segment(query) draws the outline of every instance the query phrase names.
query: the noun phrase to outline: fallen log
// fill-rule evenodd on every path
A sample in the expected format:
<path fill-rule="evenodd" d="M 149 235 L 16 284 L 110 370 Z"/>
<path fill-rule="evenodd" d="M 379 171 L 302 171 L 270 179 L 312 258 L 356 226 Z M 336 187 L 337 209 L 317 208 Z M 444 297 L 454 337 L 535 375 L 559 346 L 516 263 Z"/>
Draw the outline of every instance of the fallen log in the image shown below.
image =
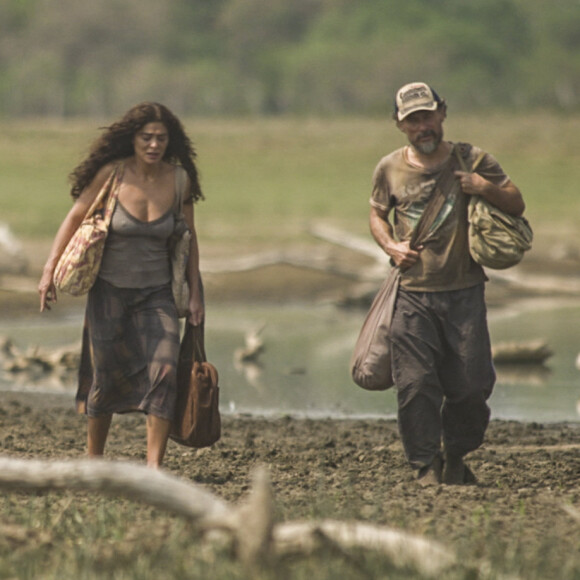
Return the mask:
<path fill-rule="evenodd" d="M 580 276 L 548 276 L 524 273 L 520 268 L 514 267 L 506 270 L 499 270 L 485 269 L 489 280 L 501 282 L 510 286 L 527 290 L 536 294 L 549 294 L 577 296 L 580 292 Z M 329 242 L 352 250 L 375 259 L 377 265 L 366 268 L 360 277 L 380 281 L 384 280 L 386 272 L 384 267 L 389 264 L 389 257 L 368 237 L 364 237 L 326 224 L 316 223 L 309 226 L 309 232 L 314 236 Z"/>
<path fill-rule="evenodd" d="M 400 568 L 413 568 L 425 577 L 437 578 L 443 570 L 456 564 L 456 555 L 442 545 L 423 538 L 380 526 L 361 522 L 345 522 L 333 520 L 324 520 L 317 522 L 291 522 L 275 528 L 274 539 L 279 554 L 308 553 L 332 543 L 343 549 L 362 549 L 373 550 L 387 556 L 394 566 Z"/>
<path fill-rule="evenodd" d="M 225 258 L 203 259 L 201 265 L 201 270 L 205 273 L 217 274 L 218 273 L 233 273 L 250 271 L 264 267 L 283 264 L 314 269 L 321 269 L 325 270 L 328 266 L 329 257 L 329 253 L 327 249 L 318 249 L 314 250 L 310 249 L 307 253 L 302 250 L 274 250 L 258 252 L 251 254 Z"/>
<path fill-rule="evenodd" d="M 566 504 L 562 504 L 561 507 L 565 512 L 573 518 L 576 522 L 580 524 L 580 510 L 570 505 Z"/>
<path fill-rule="evenodd" d="M 495 364 L 528 364 L 540 365 L 553 355 L 553 351 L 544 340 L 538 339 L 539 340 L 523 341 L 503 342 L 492 345 L 492 357 Z"/>
<path fill-rule="evenodd" d="M 207 518 L 218 518 L 230 512 L 227 504 L 200 487 L 189 482 L 143 466 L 125 462 L 98 460 L 45 461 L 0 457 L 0 488 L 7 489 L 32 491 L 45 490 L 91 490 L 115 496 L 121 496 L 140 501 L 195 521 L 203 521 Z"/>
<path fill-rule="evenodd" d="M 311 235 L 328 242 L 338 245 L 365 255 L 385 264 L 389 264 L 389 256 L 369 237 L 363 237 L 346 231 L 327 224 L 315 223 L 310 225 L 308 230 Z"/>
<path fill-rule="evenodd" d="M 267 565 L 273 558 L 288 555 L 308 555 L 318 548 L 334 544 L 342 550 L 357 548 L 378 551 L 395 566 L 414 569 L 424 577 L 437 578 L 446 569 L 456 564 L 455 554 L 439 543 L 401 531 L 359 522 L 342 522 L 331 520 L 308 522 L 291 522 L 275 524 L 273 517 L 274 510 L 271 484 L 266 469 L 256 469 L 252 490 L 246 502 L 237 507 L 231 506 L 196 484 L 166 473 L 128 462 L 95 460 L 45 461 L 0 457 L 0 489 L 21 491 L 86 490 L 137 500 L 186 518 L 196 525 L 198 530 L 209 538 L 226 533 L 232 538 L 238 558 L 249 567 Z"/>

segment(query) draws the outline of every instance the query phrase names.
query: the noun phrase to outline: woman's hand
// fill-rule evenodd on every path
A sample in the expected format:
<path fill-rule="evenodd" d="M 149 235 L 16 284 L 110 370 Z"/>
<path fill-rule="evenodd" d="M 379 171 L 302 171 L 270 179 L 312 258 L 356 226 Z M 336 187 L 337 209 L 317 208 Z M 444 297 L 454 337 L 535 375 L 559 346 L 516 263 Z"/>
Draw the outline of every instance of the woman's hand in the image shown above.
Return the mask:
<path fill-rule="evenodd" d="M 57 295 L 55 286 L 53 280 L 53 272 L 45 270 L 40 280 L 38 288 L 40 299 L 40 312 L 51 309 L 51 304 L 57 303 Z"/>

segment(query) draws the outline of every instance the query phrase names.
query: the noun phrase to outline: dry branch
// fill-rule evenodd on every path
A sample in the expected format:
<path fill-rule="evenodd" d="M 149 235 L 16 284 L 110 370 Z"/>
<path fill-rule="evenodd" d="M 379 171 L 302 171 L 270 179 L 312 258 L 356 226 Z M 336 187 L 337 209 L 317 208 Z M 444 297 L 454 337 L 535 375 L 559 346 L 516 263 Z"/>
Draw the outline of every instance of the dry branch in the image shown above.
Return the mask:
<path fill-rule="evenodd" d="M 385 264 L 388 264 L 389 258 L 381 248 L 369 238 L 364 238 L 341 229 L 326 224 L 318 223 L 310 224 L 309 233 L 318 238 L 365 255 Z"/>
<path fill-rule="evenodd" d="M 352 268 L 344 264 L 342 260 L 335 258 L 332 251 L 325 247 L 309 248 L 305 250 L 300 248 L 280 249 L 258 252 L 252 254 L 225 258 L 202 259 L 201 266 L 202 272 L 210 274 L 233 273 L 245 272 L 276 265 L 285 265 L 325 272 L 356 280 L 374 280 L 384 278 L 388 267 L 388 257 L 372 242 L 331 227 L 322 225 L 314 225 L 308 230 L 313 236 L 350 249 L 374 258 L 377 264 L 367 268 Z"/>
<path fill-rule="evenodd" d="M 321 547 L 333 545 L 343 552 L 358 548 L 380 552 L 391 561 L 394 566 L 414 569 L 425 577 L 435 578 L 445 569 L 456 564 L 456 555 L 438 543 L 400 531 L 364 523 L 327 520 L 316 522 L 291 522 L 274 524 L 273 516 L 274 510 L 271 485 L 265 469 L 256 469 L 252 491 L 246 502 L 238 507 L 231 506 L 195 484 L 169 474 L 131 463 L 95 460 L 43 461 L 0 457 L 0 488 L 22 491 L 47 490 L 86 490 L 134 499 L 192 520 L 202 532 L 228 532 L 234 540 L 238 556 L 242 562 L 251 567 L 268 563 L 273 555 L 308 554 Z"/>
<path fill-rule="evenodd" d="M 24 490 L 90 490 L 137 500 L 187 518 L 203 522 L 207 518 L 215 519 L 225 516 L 229 511 L 227 504 L 202 488 L 192 483 L 146 467 L 126 462 L 118 462 L 99 460 L 43 461 L 0 457 L 0 487 L 5 489 Z"/>
<path fill-rule="evenodd" d="M 385 267 L 389 264 L 389 257 L 369 238 L 356 235 L 332 226 L 321 224 L 314 224 L 308 229 L 312 235 L 326 241 L 352 250 L 375 259 L 377 264 L 361 273 L 361 278 L 374 279 L 382 282 L 386 273 Z M 549 276 L 524 273 L 517 267 L 506 270 L 496 270 L 486 269 L 486 273 L 489 278 L 517 288 L 521 288 L 538 293 L 552 293 L 577 296 L 580 291 L 580 276 Z"/>
<path fill-rule="evenodd" d="M 455 554 L 438 543 L 400 531 L 361 522 L 344 522 L 332 520 L 324 520 L 317 522 L 290 522 L 276 527 L 274 533 L 274 541 L 279 554 L 309 553 L 331 542 L 337 544 L 342 549 L 364 549 L 377 551 L 386 556 L 394 566 L 402 568 L 413 568 L 426 577 L 438 577 L 443 570 L 453 566 L 456 562 Z"/>
<path fill-rule="evenodd" d="M 580 511 L 579 509 L 567 504 L 562 504 L 562 509 L 578 523 L 580 523 Z"/>
<path fill-rule="evenodd" d="M 273 250 L 271 251 L 259 252 L 249 255 L 217 259 L 203 260 L 201 264 L 201 270 L 205 273 L 229 273 L 251 271 L 256 269 L 274 265 L 284 264 L 315 269 L 325 269 L 328 261 L 328 250 L 309 250 L 307 254 L 301 251 L 291 250 Z"/>

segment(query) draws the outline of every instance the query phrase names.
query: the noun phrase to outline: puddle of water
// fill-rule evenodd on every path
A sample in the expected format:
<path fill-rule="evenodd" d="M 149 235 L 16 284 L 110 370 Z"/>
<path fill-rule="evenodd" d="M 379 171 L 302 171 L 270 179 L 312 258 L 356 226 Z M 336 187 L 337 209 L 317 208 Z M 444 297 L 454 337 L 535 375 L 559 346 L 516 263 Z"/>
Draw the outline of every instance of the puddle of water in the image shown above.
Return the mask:
<path fill-rule="evenodd" d="M 322 416 L 395 416 L 396 400 L 394 391 L 375 393 L 363 391 L 350 380 L 349 362 L 353 346 L 364 316 L 363 312 L 346 312 L 330 307 L 268 307 L 209 308 L 206 326 L 206 348 L 209 360 L 217 366 L 220 375 L 221 405 L 224 412 L 236 412 Z M 490 402 L 493 417 L 531 421 L 575 421 L 579 419 L 580 371 L 574 366 L 580 347 L 577 332 L 580 309 L 577 303 L 568 307 L 545 308 L 540 304 L 529 305 L 529 310 L 497 313 L 490 312 L 490 328 L 493 342 L 544 338 L 555 353 L 545 367 L 513 369 L 498 367 L 498 381 Z M 0 334 L 13 338 L 21 350 L 36 344 L 47 348 L 79 341 L 82 318 L 79 314 L 57 322 L 47 317 L 22 321 L 0 321 Z M 244 347 L 246 334 L 257 329 L 266 347 L 255 363 L 242 365 L 235 361 L 235 351 Z M 0 381 L 0 388 L 24 390 L 74 390 L 74 385 L 63 386 L 47 379 L 35 382 L 4 376 Z"/>
<path fill-rule="evenodd" d="M 397 409 L 393 393 L 365 393 L 350 380 L 349 362 L 354 341 L 362 320 L 361 316 L 339 311 L 333 308 L 302 308 L 294 307 L 282 309 L 266 308 L 210 313 L 206 343 L 208 355 L 220 370 L 222 388 L 221 395 L 223 403 L 231 410 L 270 413 L 288 412 L 293 414 L 324 415 L 393 415 Z M 253 330 L 264 327 L 260 334 L 266 348 L 258 360 L 259 365 L 233 365 L 235 350 L 244 345 L 244 336 Z"/>
<path fill-rule="evenodd" d="M 490 330 L 493 342 L 544 339 L 549 345 L 554 354 L 539 371 L 523 368 L 519 368 L 519 375 L 498 365 L 498 382 L 491 400 L 492 410 L 496 416 L 503 418 L 514 418 L 522 420 L 559 421 L 577 421 L 580 417 L 580 371 L 576 366 L 576 361 L 580 351 L 580 337 L 578 329 L 580 320 L 580 308 L 576 302 L 568 302 L 560 300 L 556 305 L 553 301 L 537 301 L 522 305 L 523 312 L 504 311 L 499 316 L 490 315 Z"/>

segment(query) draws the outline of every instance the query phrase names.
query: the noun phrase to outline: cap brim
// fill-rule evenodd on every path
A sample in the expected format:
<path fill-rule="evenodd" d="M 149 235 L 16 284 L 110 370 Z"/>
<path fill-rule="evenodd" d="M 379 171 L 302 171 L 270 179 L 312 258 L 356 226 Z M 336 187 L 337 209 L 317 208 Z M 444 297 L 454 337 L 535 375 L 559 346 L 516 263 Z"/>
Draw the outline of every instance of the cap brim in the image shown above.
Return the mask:
<path fill-rule="evenodd" d="M 397 111 L 397 117 L 399 121 L 401 121 L 411 114 L 415 112 L 423 110 L 428 111 L 435 111 L 438 107 L 438 102 L 434 101 L 431 105 L 422 105 L 416 106 L 404 111 Z"/>

